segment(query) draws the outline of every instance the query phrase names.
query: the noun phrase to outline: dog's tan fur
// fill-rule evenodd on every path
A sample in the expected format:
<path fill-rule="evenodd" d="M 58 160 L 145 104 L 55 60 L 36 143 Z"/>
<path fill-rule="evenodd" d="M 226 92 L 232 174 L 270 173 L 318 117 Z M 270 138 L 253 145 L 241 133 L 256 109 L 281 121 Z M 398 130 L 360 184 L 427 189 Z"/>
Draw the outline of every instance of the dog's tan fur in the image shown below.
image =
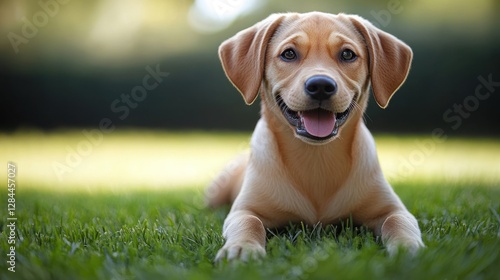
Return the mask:
<path fill-rule="evenodd" d="M 377 157 L 373 138 L 365 126 L 362 117 L 369 96 L 370 86 L 379 105 L 385 108 L 394 93 L 404 81 L 409 71 L 412 55 L 411 49 L 395 37 L 378 29 L 360 17 L 342 14 L 336 15 L 315 12 L 304 14 L 275 14 L 228 39 L 220 46 L 219 53 L 226 75 L 242 95 L 247 104 L 253 103 L 260 91 L 262 102 L 262 116 L 256 127 L 251 140 L 251 153 L 240 157 L 226 168 L 207 190 L 209 206 L 215 207 L 233 202 L 232 208 L 224 223 L 223 236 L 227 240 L 215 259 L 247 259 L 265 254 L 265 229 L 286 225 L 290 222 L 304 222 L 308 224 L 331 223 L 350 217 L 357 223 L 365 225 L 381 236 L 390 254 L 394 254 L 400 245 L 414 252 L 423 245 L 417 220 L 408 211 L 383 176 Z M 317 140 L 298 135 L 285 118 L 276 101 L 277 94 L 281 96 L 286 105 L 294 111 L 304 111 L 320 107 L 333 113 L 345 112 L 353 101 L 354 107 L 337 135 L 329 139 Z M 337 82 L 338 92 L 329 99 L 319 104 L 304 93 L 304 82 L 313 75 L 329 76 Z M 286 48 L 294 48 L 300 55 L 296 61 L 286 62 L 279 56 Z M 358 56 L 356 60 L 349 62 L 339 60 L 339 53 L 346 48 L 352 50 Z"/>

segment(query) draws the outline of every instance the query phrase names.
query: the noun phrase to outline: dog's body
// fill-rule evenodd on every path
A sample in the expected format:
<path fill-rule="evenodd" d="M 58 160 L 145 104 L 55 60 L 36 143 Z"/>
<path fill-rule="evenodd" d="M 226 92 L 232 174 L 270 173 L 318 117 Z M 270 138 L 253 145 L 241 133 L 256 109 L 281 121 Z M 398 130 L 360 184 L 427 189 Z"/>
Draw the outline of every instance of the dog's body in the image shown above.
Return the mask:
<path fill-rule="evenodd" d="M 315 12 L 306 14 L 275 14 L 230 38 L 220 46 L 219 53 L 225 71 L 229 79 L 242 94 L 247 104 L 252 104 L 260 91 L 262 102 L 262 116 L 256 127 L 251 140 L 251 154 L 242 156 L 227 167 L 208 189 L 208 204 L 214 207 L 233 202 L 231 210 L 225 221 L 223 233 L 226 242 L 216 258 L 245 259 L 265 254 L 266 229 L 286 225 L 290 222 L 303 222 L 308 224 L 331 223 L 350 217 L 357 223 L 364 224 L 380 236 L 391 254 L 401 245 L 414 252 L 423 245 L 417 221 L 407 210 L 383 176 L 377 157 L 374 140 L 364 124 L 362 116 L 367 104 L 371 84 L 377 104 L 385 108 L 393 94 L 405 80 L 409 70 L 412 54 L 409 47 L 394 37 L 374 27 L 358 16 L 334 15 Z"/>

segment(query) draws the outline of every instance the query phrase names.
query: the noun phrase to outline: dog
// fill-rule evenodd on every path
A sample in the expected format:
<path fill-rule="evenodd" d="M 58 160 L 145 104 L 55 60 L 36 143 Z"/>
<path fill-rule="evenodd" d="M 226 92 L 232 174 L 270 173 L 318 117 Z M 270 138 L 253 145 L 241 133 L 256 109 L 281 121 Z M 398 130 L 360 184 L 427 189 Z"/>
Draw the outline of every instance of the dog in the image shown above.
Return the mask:
<path fill-rule="evenodd" d="M 224 41 L 219 48 L 219 55 L 226 76 L 238 90 L 247 104 L 252 104 L 261 92 L 261 116 L 252 135 L 250 153 L 242 155 L 224 169 L 207 188 L 207 202 L 210 207 L 233 203 L 223 226 L 224 245 L 216 255 L 216 261 L 224 260 L 259 258 L 265 255 L 266 228 L 276 228 L 297 222 L 311 225 L 335 223 L 351 217 L 355 224 L 365 225 L 381 238 L 389 254 L 394 255 L 401 246 L 413 254 L 424 246 L 417 220 L 406 208 L 384 177 L 378 161 L 374 140 L 364 123 L 363 116 L 371 90 L 378 105 L 385 109 L 393 95 L 405 81 L 409 71 L 413 54 L 411 48 L 395 37 L 379 29 L 361 17 L 354 15 L 313 12 L 304 14 L 294 13 L 274 14 Z"/>

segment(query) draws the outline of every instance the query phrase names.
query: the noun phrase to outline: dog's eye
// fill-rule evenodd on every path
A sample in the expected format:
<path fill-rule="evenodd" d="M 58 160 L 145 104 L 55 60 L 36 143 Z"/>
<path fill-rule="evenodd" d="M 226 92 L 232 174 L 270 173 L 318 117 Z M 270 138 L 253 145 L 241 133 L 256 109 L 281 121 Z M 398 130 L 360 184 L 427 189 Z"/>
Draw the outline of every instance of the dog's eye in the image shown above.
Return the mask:
<path fill-rule="evenodd" d="M 293 49 L 287 49 L 280 54 L 281 58 L 286 61 L 292 61 L 296 59 L 298 57 Z"/>
<path fill-rule="evenodd" d="M 357 56 L 356 55 L 353 51 L 349 49 L 346 49 L 341 52 L 341 59 L 345 61 L 351 61 L 355 60 Z"/>

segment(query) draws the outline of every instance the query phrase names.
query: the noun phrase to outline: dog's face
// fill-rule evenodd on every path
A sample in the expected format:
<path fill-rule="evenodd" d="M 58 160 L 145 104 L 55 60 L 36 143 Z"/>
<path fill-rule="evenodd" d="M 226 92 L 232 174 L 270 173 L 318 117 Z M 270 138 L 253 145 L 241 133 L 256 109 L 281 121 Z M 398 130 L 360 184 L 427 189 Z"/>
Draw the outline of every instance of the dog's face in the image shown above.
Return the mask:
<path fill-rule="evenodd" d="M 392 95 L 403 82 L 408 74 L 412 54 L 410 48 L 394 37 L 373 27 L 370 23 L 356 16 L 334 15 L 315 12 L 306 14 L 276 14 L 246 30 L 241 32 L 221 45 L 220 56 L 227 75 L 249 104 L 254 101 L 260 90 L 263 104 L 273 117 L 287 124 L 297 137 L 308 143 L 315 144 L 327 143 L 338 135 L 343 125 L 355 118 L 359 119 L 367 103 L 370 81 L 378 104 L 382 107 L 386 106 Z"/>
<path fill-rule="evenodd" d="M 362 36 L 337 17 L 332 15 L 318 14 L 293 19 L 293 24 L 283 25 L 276 31 L 267 48 L 265 72 L 265 83 L 268 89 L 263 92 L 262 98 L 269 104 L 275 103 L 279 106 L 267 106 L 277 110 L 273 110 L 277 115 L 282 115 L 295 131 L 296 135 L 302 140 L 315 143 L 328 141 L 338 134 L 340 127 L 349 119 L 351 111 L 359 108 L 359 101 L 367 91 L 369 85 L 368 56 Z"/>

